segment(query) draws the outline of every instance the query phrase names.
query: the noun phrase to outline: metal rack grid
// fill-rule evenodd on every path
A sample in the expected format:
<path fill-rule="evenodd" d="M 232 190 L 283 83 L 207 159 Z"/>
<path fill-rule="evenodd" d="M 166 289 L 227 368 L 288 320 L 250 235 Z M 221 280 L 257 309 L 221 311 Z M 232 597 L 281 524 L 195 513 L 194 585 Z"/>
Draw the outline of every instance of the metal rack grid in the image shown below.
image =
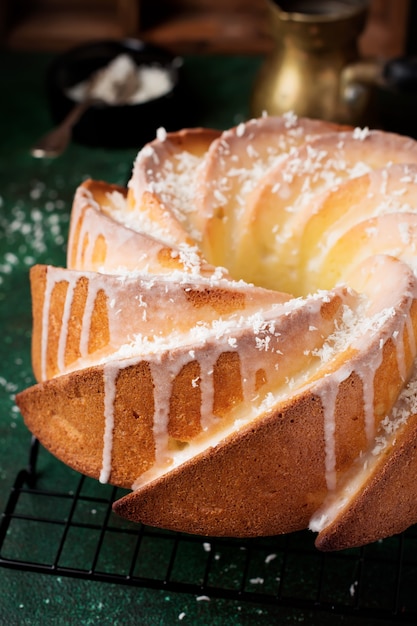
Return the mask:
<path fill-rule="evenodd" d="M 81 476 L 57 462 L 33 439 L 28 468 L 19 472 L 0 523 L 0 565 L 9 568 L 191 594 L 200 597 L 232 599 L 297 609 L 325 611 L 335 614 L 380 620 L 384 623 L 417 623 L 417 597 L 415 584 L 417 569 L 417 527 L 409 529 L 406 533 L 362 548 L 329 554 L 322 554 L 314 548 L 312 533 L 302 532 L 286 536 L 245 540 L 199 537 L 136 525 L 119 518 L 112 513 L 112 502 L 125 492 Z M 48 537 L 48 545 L 38 546 L 32 539 L 42 532 Z"/>

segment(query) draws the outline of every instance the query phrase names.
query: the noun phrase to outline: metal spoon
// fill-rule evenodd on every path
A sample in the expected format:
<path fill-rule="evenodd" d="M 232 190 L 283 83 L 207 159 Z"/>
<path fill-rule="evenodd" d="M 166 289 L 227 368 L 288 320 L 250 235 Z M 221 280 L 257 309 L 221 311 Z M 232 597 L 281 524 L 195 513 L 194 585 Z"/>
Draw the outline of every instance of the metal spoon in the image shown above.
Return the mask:
<path fill-rule="evenodd" d="M 59 125 L 50 131 L 39 140 L 31 149 L 32 156 L 39 158 L 48 158 L 56 157 L 63 153 L 67 147 L 72 137 L 72 129 L 88 108 L 98 101 L 90 98 L 81 102 L 74 107 Z"/>
<path fill-rule="evenodd" d="M 31 153 L 34 157 L 41 158 L 56 157 L 63 153 L 71 140 L 72 130 L 75 125 L 88 108 L 95 104 L 101 103 L 106 106 L 112 106 L 98 98 L 94 96 L 94 89 L 103 76 L 103 71 L 99 70 L 95 75 L 93 75 L 87 88 L 84 100 L 76 105 L 68 114 L 60 124 L 45 135 L 31 148 Z M 138 87 L 140 82 L 136 71 L 128 73 L 120 82 L 115 80 L 112 86 L 114 91 L 112 104 L 123 104 L 128 102 L 130 96 L 134 94 Z"/>

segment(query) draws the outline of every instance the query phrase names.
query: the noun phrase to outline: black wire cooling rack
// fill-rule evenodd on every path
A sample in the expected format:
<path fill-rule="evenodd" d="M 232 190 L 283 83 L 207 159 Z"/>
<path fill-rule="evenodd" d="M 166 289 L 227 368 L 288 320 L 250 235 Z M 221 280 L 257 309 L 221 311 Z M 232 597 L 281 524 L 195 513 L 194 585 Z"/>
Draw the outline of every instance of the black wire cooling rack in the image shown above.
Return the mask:
<path fill-rule="evenodd" d="M 111 508 L 112 502 L 126 492 L 81 476 L 55 460 L 33 439 L 28 467 L 18 473 L 0 524 L 0 565 L 7 568 L 191 594 L 201 597 L 231 599 L 308 610 L 379 620 L 383 623 L 417 623 L 417 526 L 405 533 L 361 548 L 328 554 L 321 553 L 314 548 L 312 532 L 299 532 L 287 536 L 247 540 L 205 538 L 135 525 L 114 515 Z M 35 537 L 47 537 L 47 541 L 36 542 Z"/>

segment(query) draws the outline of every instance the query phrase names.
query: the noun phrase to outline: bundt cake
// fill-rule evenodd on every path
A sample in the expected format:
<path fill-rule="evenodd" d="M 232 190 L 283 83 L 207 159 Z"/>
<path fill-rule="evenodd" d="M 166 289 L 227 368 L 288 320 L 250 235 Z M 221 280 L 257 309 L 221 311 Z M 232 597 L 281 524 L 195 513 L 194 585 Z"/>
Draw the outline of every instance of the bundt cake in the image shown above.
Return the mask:
<path fill-rule="evenodd" d="M 251 120 L 227 131 L 188 129 L 170 134 L 160 129 L 155 140 L 139 151 L 127 189 L 89 179 L 75 193 L 69 233 L 67 267 L 35 266 L 31 272 L 33 311 L 32 365 L 38 383 L 18 394 L 17 402 L 29 430 L 57 457 L 83 474 L 133 490 L 114 504 L 114 511 L 126 518 L 151 525 L 202 535 L 248 537 L 286 533 L 308 527 L 317 533 L 316 546 L 326 551 L 362 545 L 401 531 L 417 521 L 417 341 L 417 141 L 383 131 L 348 128 L 289 115 Z"/>

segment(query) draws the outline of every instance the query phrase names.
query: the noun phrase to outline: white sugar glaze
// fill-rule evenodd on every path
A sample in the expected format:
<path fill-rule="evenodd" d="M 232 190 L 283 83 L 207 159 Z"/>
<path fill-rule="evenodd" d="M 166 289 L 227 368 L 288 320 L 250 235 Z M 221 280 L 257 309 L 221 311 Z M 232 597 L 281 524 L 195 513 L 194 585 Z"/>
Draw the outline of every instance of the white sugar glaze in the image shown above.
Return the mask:
<path fill-rule="evenodd" d="M 68 328 L 70 320 L 71 310 L 71 305 L 73 300 L 75 284 L 75 280 L 68 283 L 68 285 L 65 300 L 64 313 L 62 319 L 62 323 L 59 336 L 57 360 L 58 371 L 65 371 L 65 357 L 68 335 Z M 47 332 L 42 337 L 43 342 L 42 351 L 42 374 L 44 380 L 46 377 L 46 357 L 47 349 L 46 344 Z M 44 305 L 45 317 L 49 315 L 49 298 L 45 300 Z M 50 287 L 52 281 L 48 280 L 49 284 L 45 294 L 49 296 L 51 292 Z"/>
<path fill-rule="evenodd" d="M 111 474 L 112 460 L 113 435 L 114 425 L 114 406 L 116 395 L 116 379 L 119 372 L 118 368 L 111 364 L 104 367 L 104 379 L 105 383 L 104 392 L 104 424 L 102 466 L 99 478 L 100 482 L 107 483 Z"/>
<path fill-rule="evenodd" d="M 70 229 L 67 264 L 70 269 L 91 269 L 115 274 L 128 271 L 146 271 L 151 267 L 153 273 L 168 273 L 173 267 L 164 267 L 158 261 L 158 254 L 164 249 L 164 244 L 157 240 L 144 235 L 135 220 L 136 213 L 128 213 L 131 217 L 127 226 L 114 220 L 126 212 L 126 200 L 120 193 L 114 192 L 108 196 L 108 203 L 109 207 L 104 215 L 91 192 L 82 186 L 77 192 L 72 217 L 73 222 L 78 227 Z M 99 242 L 112 242 L 105 246 L 97 260 L 95 258 Z M 171 254 L 176 254 L 174 248 Z"/>

